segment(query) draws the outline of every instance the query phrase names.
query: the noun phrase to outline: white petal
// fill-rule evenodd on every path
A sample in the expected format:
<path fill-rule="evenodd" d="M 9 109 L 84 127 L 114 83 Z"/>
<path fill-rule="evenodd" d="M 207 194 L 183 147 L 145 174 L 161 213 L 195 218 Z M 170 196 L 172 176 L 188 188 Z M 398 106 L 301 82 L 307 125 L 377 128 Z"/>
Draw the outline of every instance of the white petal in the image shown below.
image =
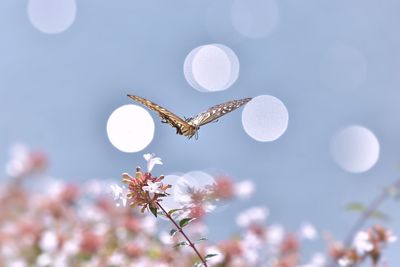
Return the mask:
<path fill-rule="evenodd" d="M 146 161 L 149 161 L 152 157 L 153 159 L 154 154 L 146 153 L 148 154 L 144 154 L 143 156 Z"/>
<path fill-rule="evenodd" d="M 157 157 L 156 158 L 152 158 L 148 161 L 147 166 L 148 172 L 151 172 L 153 168 L 156 164 L 162 165 L 163 164 L 161 160 L 161 158 Z"/>
<path fill-rule="evenodd" d="M 340 258 L 338 261 L 339 265 L 343 267 L 347 267 L 351 266 L 352 262 L 351 260 L 345 257 L 344 258 Z"/>
<path fill-rule="evenodd" d="M 303 223 L 300 228 L 300 237 L 305 239 L 312 240 L 316 239 L 318 235 L 317 231 L 313 225 L 309 223 Z"/>
<path fill-rule="evenodd" d="M 246 180 L 235 184 L 234 190 L 236 196 L 243 199 L 247 198 L 251 196 L 255 190 L 255 187 L 253 182 L 249 180 Z"/>
<path fill-rule="evenodd" d="M 52 231 L 48 230 L 44 232 L 43 231 L 41 238 L 39 242 L 39 246 L 43 252 L 52 252 L 56 250 L 58 245 L 58 239 L 56 233 Z"/>
<path fill-rule="evenodd" d="M 113 184 L 111 185 L 110 186 L 111 190 L 114 197 L 114 199 L 119 198 L 119 197 L 122 193 L 123 189 L 119 185 Z"/>
<path fill-rule="evenodd" d="M 392 243 L 397 241 L 398 237 L 394 235 L 390 235 L 390 237 L 388 239 L 388 243 Z"/>

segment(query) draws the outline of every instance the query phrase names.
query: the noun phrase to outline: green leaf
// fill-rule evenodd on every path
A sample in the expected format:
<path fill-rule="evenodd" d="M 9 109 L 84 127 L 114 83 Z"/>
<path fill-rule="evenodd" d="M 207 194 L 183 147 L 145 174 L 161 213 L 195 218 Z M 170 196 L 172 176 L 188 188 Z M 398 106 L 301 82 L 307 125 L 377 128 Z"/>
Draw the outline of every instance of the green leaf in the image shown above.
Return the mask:
<path fill-rule="evenodd" d="M 204 258 L 205 260 L 209 260 L 209 259 L 218 255 L 219 254 L 207 254 Z"/>
<path fill-rule="evenodd" d="M 198 242 L 201 241 L 206 241 L 208 239 L 205 237 L 203 237 L 197 240 Z"/>
<path fill-rule="evenodd" d="M 203 263 L 199 262 L 197 262 L 192 266 L 195 267 L 200 267 L 204 266 Z"/>
<path fill-rule="evenodd" d="M 155 217 L 157 217 L 157 208 L 151 207 L 150 206 L 150 210 Z"/>
<path fill-rule="evenodd" d="M 369 217 L 371 218 L 384 220 L 388 220 L 389 219 L 389 215 L 388 217 L 384 212 L 377 210 L 376 210 L 372 212 Z"/>
<path fill-rule="evenodd" d="M 170 236 L 173 237 L 178 231 L 179 230 L 173 229 L 170 231 Z"/>
<path fill-rule="evenodd" d="M 176 248 L 189 245 L 186 241 L 181 241 L 183 242 L 180 242 L 174 246 Z"/>
<path fill-rule="evenodd" d="M 168 215 L 171 215 L 176 212 L 181 210 L 183 209 L 173 209 L 169 211 L 168 210 Z"/>
<path fill-rule="evenodd" d="M 365 206 L 361 203 L 355 202 L 353 203 L 349 203 L 346 207 L 346 209 L 350 211 L 363 212 L 366 210 Z"/>
<path fill-rule="evenodd" d="M 196 219 L 194 218 L 188 218 L 190 217 L 182 219 L 179 223 L 179 225 L 182 229 L 184 227 L 190 223 L 194 220 Z"/>

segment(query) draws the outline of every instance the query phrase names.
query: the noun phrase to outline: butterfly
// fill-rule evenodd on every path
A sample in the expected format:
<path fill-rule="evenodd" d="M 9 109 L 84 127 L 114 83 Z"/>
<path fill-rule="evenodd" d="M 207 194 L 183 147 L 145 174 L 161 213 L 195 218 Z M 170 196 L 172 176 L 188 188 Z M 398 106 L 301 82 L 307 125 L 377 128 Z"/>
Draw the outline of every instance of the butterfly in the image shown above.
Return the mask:
<path fill-rule="evenodd" d="M 144 105 L 150 109 L 156 111 L 161 118 L 162 123 L 167 123 L 176 129 L 176 134 L 182 135 L 191 138 L 195 135 L 195 138 L 198 139 L 198 131 L 200 127 L 208 123 L 215 121 L 220 117 L 240 107 L 250 101 L 253 98 L 246 98 L 238 100 L 229 101 L 221 104 L 216 105 L 197 115 L 193 117 L 185 118 L 183 119 L 161 106 L 158 105 L 144 98 L 137 96 L 128 94 L 127 96 L 133 100 L 140 103 Z"/>

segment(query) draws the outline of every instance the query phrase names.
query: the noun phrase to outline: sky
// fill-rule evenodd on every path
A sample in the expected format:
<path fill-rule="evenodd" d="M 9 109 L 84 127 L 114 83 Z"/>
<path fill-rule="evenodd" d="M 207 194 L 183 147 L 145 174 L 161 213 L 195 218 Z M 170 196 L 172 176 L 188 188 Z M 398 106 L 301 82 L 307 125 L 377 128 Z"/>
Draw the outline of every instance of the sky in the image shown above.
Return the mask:
<path fill-rule="evenodd" d="M 163 159 L 164 165 L 154 168 L 159 174 L 182 173 L 197 170 L 231 176 L 235 181 L 252 180 L 256 186 L 256 194 L 246 201 L 236 201 L 210 216 L 210 236 L 215 239 L 224 238 L 237 229 L 233 221 L 238 212 L 252 206 L 267 206 L 270 211 L 270 222 L 281 223 L 295 231 L 304 220 L 315 224 L 318 230 L 329 230 L 341 239 L 357 216 L 344 210 L 347 203 L 357 201 L 368 203 L 385 186 L 393 182 L 399 176 L 399 126 L 400 46 L 400 2 L 395 0 L 340 0 L 336 1 L 320 0 L 298 1 L 291 0 L 151 1 L 85 1 L 63 0 L 56 4 L 49 0 L 14 1 L 2 0 L 0 6 L 0 166 L 5 166 L 10 146 L 18 142 L 46 152 L 51 160 L 48 175 L 68 180 L 109 179 L 119 181 L 121 172 L 133 172 L 136 165 L 145 165 L 143 153 L 154 153 Z M 216 104 L 246 97 L 268 100 L 258 105 L 253 101 L 219 120 L 201 128 L 198 140 L 178 136 L 170 126 L 162 124 L 155 113 L 150 112 L 155 131 L 147 129 L 132 117 L 132 123 L 122 123 L 131 130 L 138 131 L 149 140 L 141 151 L 126 153 L 113 146 L 107 134 L 107 123 L 111 114 L 122 105 L 133 104 L 126 94 L 139 95 L 165 107 L 181 116 L 192 116 Z M 387 223 L 395 232 L 400 233 L 400 217 L 396 201 L 388 201 L 382 209 L 392 218 Z M 392 262 L 400 262 L 392 248 L 387 255 Z"/>

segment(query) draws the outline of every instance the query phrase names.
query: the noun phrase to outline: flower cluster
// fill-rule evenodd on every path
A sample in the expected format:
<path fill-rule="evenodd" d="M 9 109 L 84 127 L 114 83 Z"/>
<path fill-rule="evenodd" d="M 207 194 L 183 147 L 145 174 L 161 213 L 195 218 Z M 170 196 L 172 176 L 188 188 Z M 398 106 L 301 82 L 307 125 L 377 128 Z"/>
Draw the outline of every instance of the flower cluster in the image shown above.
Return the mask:
<path fill-rule="evenodd" d="M 172 186 L 161 182 L 164 178 L 164 176 L 156 177 L 152 177 L 151 173 L 147 172 L 142 172 L 140 168 L 141 167 L 137 167 L 135 177 L 130 176 L 127 172 L 123 174 L 123 182 L 128 185 L 128 191 L 127 198 L 130 202 L 130 207 L 141 207 L 142 214 L 146 209 L 152 210 L 156 210 L 159 208 L 158 203 L 162 202 L 162 198 L 168 195 L 166 190 Z"/>
<path fill-rule="evenodd" d="M 392 232 L 381 225 L 376 225 L 365 231 L 359 231 L 355 236 L 353 242 L 352 247 L 347 249 L 342 246 L 333 246 L 331 252 L 333 257 L 338 259 L 339 265 L 345 267 L 355 266 L 369 259 L 370 259 L 375 267 L 381 257 L 383 248 L 390 243 L 394 242 L 398 239 Z"/>
<path fill-rule="evenodd" d="M 14 149 L 6 169 L 9 179 L 0 189 L 0 266 L 21 267 L 62 267 L 75 266 L 79 267 L 160 266 L 185 266 L 202 265 L 220 267 L 309 267 L 358 266 L 362 263 L 372 262 L 376 267 L 381 259 L 384 248 L 396 240 L 394 234 L 382 225 L 377 225 L 356 234 L 348 247 L 337 241 L 328 240 L 327 246 L 308 256 L 304 256 L 304 252 L 309 243 L 327 236 L 309 222 L 303 222 L 295 230 L 269 221 L 269 209 L 261 206 L 249 208 L 236 216 L 236 224 L 240 230 L 226 240 L 210 241 L 203 237 L 208 234 L 208 226 L 204 218 L 223 201 L 227 202 L 239 198 L 249 197 L 255 188 L 250 181 L 235 183 L 227 176 L 215 176 L 213 183 L 203 186 L 197 186 L 187 181 L 183 183 L 170 183 L 167 176 L 154 177 L 151 173 L 154 166 L 162 163 L 161 159 L 146 153 L 147 169 L 146 173 L 139 168 L 134 175 L 124 174 L 123 179 L 127 186 L 111 185 L 114 201 L 110 195 L 110 182 L 98 180 L 82 182 L 78 184 L 39 176 L 48 162 L 44 153 L 18 148 Z M 175 197 L 180 209 L 167 210 L 168 199 Z M 162 214 L 170 221 L 169 228 L 165 229 L 165 221 L 156 219 Z M 181 186 L 180 190 L 173 190 Z"/>

